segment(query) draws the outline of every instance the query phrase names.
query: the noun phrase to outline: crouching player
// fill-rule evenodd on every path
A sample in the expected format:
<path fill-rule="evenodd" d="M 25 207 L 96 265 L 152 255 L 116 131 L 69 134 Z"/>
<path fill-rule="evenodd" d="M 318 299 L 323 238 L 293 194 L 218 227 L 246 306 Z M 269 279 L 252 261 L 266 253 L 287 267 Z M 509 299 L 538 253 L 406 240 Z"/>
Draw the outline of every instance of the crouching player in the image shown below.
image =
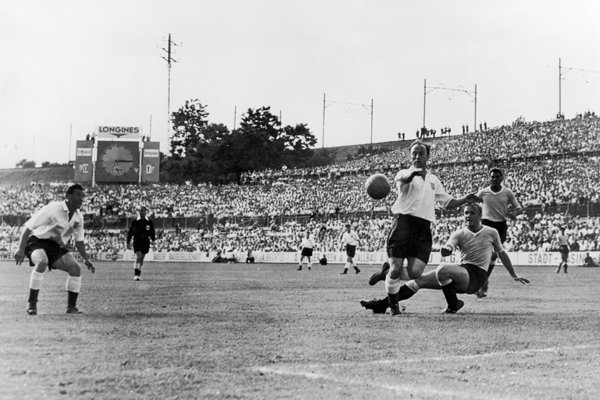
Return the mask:
<path fill-rule="evenodd" d="M 27 314 L 36 316 L 37 310 L 38 295 L 42 284 L 45 270 L 55 269 L 64 271 L 68 274 L 66 285 L 68 299 L 66 312 L 70 314 L 79 314 L 76 304 L 81 285 L 81 268 L 74 256 L 66 246 L 72 236 L 74 236 L 75 246 L 82 257 L 87 268 L 94 274 L 95 270 L 86 252 L 84 242 L 83 217 L 79 209 L 82 204 L 84 196 L 84 188 L 77 183 L 67 188 L 65 201 L 52 202 L 38 210 L 25 224 L 20 240 L 19 247 L 15 255 L 16 264 L 20 266 L 26 255 L 33 269 L 30 276 L 30 287 Z"/>
<path fill-rule="evenodd" d="M 461 261 L 460 265 L 442 263 L 434 270 L 428 272 L 415 279 L 407 281 L 399 290 L 399 300 L 405 300 L 411 297 L 420 289 L 435 289 L 443 291 L 447 304 L 443 311 L 445 313 L 455 313 L 463 307 L 464 302 L 456 297 L 458 293 L 474 294 L 483 286 L 487 279 L 487 268 L 494 252 L 497 253 L 504 266 L 514 280 L 524 284 L 530 283 L 527 279 L 517 276 L 508 255 L 504 250 L 498 232 L 494 229 L 481 224 L 482 209 L 479 204 L 473 203 L 464 207 L 464 217 L 466 226 L 453 233 L 441 251 L 442 258 L 448 256 L 458 247 L 461 252 Z M 385 313 L 389 305 L 387 299 L 375 300 L 369 301 L 360 301 L 361 305 L 367 309 L 371 309 L 375 313 Z"/>

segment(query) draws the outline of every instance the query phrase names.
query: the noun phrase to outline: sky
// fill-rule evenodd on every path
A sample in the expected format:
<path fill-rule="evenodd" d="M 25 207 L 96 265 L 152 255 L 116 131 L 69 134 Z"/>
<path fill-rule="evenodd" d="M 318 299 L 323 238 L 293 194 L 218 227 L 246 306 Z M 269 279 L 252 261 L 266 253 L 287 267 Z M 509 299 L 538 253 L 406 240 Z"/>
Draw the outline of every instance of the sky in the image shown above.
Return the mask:
<path fill-rule="evenodd" d="M 170 109 L 177 110 L 187 100 L 198 99 L 207 109 L 209 122 L 225 124 L 232 131 L 247 110 L 267 106 L 287 125 L 305 124 L 318 139 L 316 148 L 396 140 L 402 131 L 409 140 L 424 123 L 429 129 L 451 128 L 454 135 L 462 132 L 462 126 L 485 123 L 490 127 L 508 124 L 522 116 L 527 121 L 553 120 L 560 107 L 567 118 L 589 110 L 600 114 L 600 2 L 596 0 L 567 1 L 547 0 L 434 0 L 412 1 L 390 0 L 99 0 L 0 0 L 0 168 L 13 168 L 21 159 L 64 163 L 75 158 L 75 143 L 102 126 L 136 126 L 161 145 L 161 151 L 168 154 L 168 65 L 165 59 L 169 33 L 174 43 L 170 73 Z M 559 58 L 562 83 L 559 96 Z"/>

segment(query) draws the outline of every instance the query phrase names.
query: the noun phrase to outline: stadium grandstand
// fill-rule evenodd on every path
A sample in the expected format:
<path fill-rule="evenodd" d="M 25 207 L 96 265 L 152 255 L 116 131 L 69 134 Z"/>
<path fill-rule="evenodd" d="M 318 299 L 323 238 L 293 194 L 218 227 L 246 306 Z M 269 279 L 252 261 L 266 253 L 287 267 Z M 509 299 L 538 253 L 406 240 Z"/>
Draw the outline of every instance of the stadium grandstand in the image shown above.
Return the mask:
<path fill-rule="evenodd" d="M 86 241 L 91 252 L 124 252 L 126 230 L 140 205 L 146 205 L 157 229 L 156 252 L 204 252 L 212 254 L 218 251 L 296 251 L 303 234 L 308 229 L 315 232 L 318 251 L 325 252 L 339 249 L 338 236 L 345 223 L 353 223 L 362 239 L 363 251 L 384 251 L 386 235 L 390 223 L 389 210 L 395 199 L 394 191 L 383 201 L 370 200 L 364 190 L 364 180 L 373 173 L 382 173 L 392 179 L 399 169 L 407 166 L 409 139 L 370 146 L 370 153 L 358 152 L 356 145 L 337 149 L 337 160 L 329 165 L 314 168 L 253 171 L 242 174 L 242 184 L 212 185 L 175 185 L 167 182 L 142 184 L 100 184 L 87 188 L 85 202 L 82 209 L 86 219 Z M 459 135 L 422 139 L 432 145 L 430 168 L 443 182 L 448 192 L 454 195 L 463 195 L 488 185 L 487 172 L 491 165 L 501 166 L 507 173 L 505 184 L 514 191 L 525 212 L 509 224 L 509 240 L 506 245 L 508 251 L 554 251 L 558 248 L 552 237 L 560 227 L 566 227 L 570 243 L 581 251 L 600 251 L 600 119 L 591 112 L 574 118 L 540 122 L 516 121 L 512 124 Z M 50 177 L 39 171 L 13 170 L 0 171 L 0 250 L 11 255 L 18 242 L 20 228 L 31 213 L 50 201 L 62 198 L 66 185 L 73 180 L 73 169 L 62 169 Z M 448 237 L 462 222 L 456 213 L 443 211 L 444 215 L 434 229 L 434 250 L 438 250 Z"/>

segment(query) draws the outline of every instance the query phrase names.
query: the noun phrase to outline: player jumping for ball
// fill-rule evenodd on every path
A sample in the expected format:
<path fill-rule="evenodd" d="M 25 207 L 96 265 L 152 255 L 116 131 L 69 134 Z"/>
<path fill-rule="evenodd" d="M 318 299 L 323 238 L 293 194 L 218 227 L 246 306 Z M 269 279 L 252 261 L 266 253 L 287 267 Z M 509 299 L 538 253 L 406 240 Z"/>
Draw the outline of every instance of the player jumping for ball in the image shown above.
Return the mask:
<path fill-rule="evenodd" d="M 431 223 L 435 221 L 435 203 L 445 208 L 455 208 L 467 203 L 481 202 L 475 193 L 457 199 L 448 194 L 438 178 L 427 171 L 427 162 L 430 156 L 430 146 L 416 139 L 409 148 L 412 164 L 411 168 L 399 170 L 395 178 L 398 197 L 392 208 L 394 219 L 387 241 L 387 251 L 390 262 L 390 269 L 386 272 L 385 263 L 381 271 L 372 276 L 369 283 L 373 284 L 384 279 L 392 315 L 400 315 L 398 292 L 403 280 L 415 279 L 421 276 L 430 256 L 432 244 Z M 407 266 L 403 266 L 406 258 Z"/>

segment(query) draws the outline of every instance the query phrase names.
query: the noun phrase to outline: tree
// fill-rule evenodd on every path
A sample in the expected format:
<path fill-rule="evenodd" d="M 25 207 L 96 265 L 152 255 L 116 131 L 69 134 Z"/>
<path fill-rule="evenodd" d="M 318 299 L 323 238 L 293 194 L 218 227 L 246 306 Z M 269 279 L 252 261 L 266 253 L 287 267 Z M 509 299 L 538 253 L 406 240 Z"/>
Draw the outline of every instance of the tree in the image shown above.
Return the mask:
<path fill-rule="evenodd" d="M 171 120 L 174 132 L 170 139 L 170 153 L 172 157 L 179 158 L 185 158 L 188 152 L 194 152 L 199 142 L 204 139 L 202 133 L 208 122 L 207 118 L 209 114 L 205 109 L 207 107 L 200 103 L 197 99 L 187 100 L 179 110 L 172 113 Z"/>
<path fill-rule="evenodd" d="M 222 124 L 206 124 L 198 133 L 194 146 L 190 147 L 182 156 L 178 155 L 171 157 L 164 158 L 161 162 L 161 180 L 167 180 L 171 182 L 180 183 L 187 181 L 191 181 L 195 183 L 202 182 L 216 182 L 218 175 L 222 174 L 227 162 L 221 162 L 218 151 L 224 141 L 230 134 L 228 128 Z"/>
<path fill-rule="evenodd" d="M 269 168 L 279 169 L 284 165 L 295 167 L 298 163 L 306 161 L 312 154 L 310 147 L 316 143 L 316 138 L 310 132 L 305 124 L 299 124 L 294 127 L 288 126 L 282 128 L 278 117 L 272 114 L 269 107 L 262 107 L 258 109 L 249 109 L 242 118 L 240 128 L 232 133 L 222 144 L 218 152 L 219 158 L 225 162 L 225 172 L 234 176 L 239 181 L 242 173 Z"/>
<path fill-rule="evenodd" d="M 20 168 L 24 169 L 35 168 L 36 164 L 36 162 L 34 161 L 30 161 L 26 159 L 22 159 L 16 164 L 16 168 Z"/>
<path fill-rule="evenodd" d="M 64 167 L 69 166 L 69 163 L 55 163 L 57 162 L 52 163 L 48 161 L 44 161 L 41 165 L 42 168 L 49 168 Z"/>
<path fill-rule="evenodd" d="M 172 114 L 174 132 L 171 138 L 171 156 L 164 159 L 161 163 L 161 179 L 181 183 L 187 181 L 198 182 L 207 181 L 219 183 L 235 180 L 239 182 L 242 173 L 269 168 L 278 169 L 284 165 L 291 167 L 309 165 L 313 156 L 312 146 L 316 145 L 316 139 L 305 124 L 281 127 L 281 123 L 278 117 L 272 114 L 269 107 L 248 110 L 243 116 L 239 128 L 231 133 L 225 125 L 208 123 L 205 107 L 196 100 L 189 100 L 177 111 Z"/>
<path fill-rule="evenodd" d="M 227 170 L 234 175 L 236 180 L 240 179 L 241 173 L 249 171 L 280 167 L 283 163 L 283 142 L 281 138 L 280 120 L 270 112 L 270 107 L 262 107 L 258 109 L 248 109 L 241 119 L 240 128 L 236 130 L 232 134 L 219 150 L 220 159 L 229 161 Z"/>
<path fill-rule="evenodd" d="M 282 137 L 284 144 L 284 161 L 286 165 L 299 167 L 307 165 L 306 163 L 313 155 L 312 147 L 316 144 L 317 140 L 315 136 L 310 131 L 305 124 L 298 124 L 294 127 L 290 126 L 284 126 Z"/>

